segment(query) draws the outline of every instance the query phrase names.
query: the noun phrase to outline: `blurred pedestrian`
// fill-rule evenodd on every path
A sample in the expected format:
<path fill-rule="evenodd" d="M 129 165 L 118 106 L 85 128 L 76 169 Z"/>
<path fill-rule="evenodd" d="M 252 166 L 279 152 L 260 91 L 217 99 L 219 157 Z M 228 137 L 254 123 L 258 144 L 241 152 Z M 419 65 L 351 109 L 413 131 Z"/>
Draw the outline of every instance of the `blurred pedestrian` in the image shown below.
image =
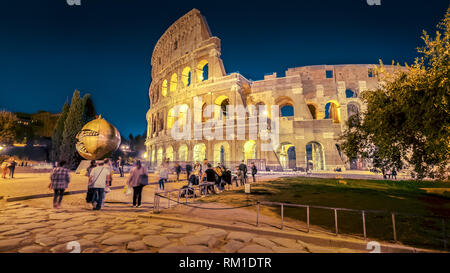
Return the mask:
<path fill-rule="evenodd" d="M 6 177 L 8 170 L 8 162 L 5 160 L 4 160 L 1 165 L 2 178 L 5 179 L 6 179 Z"/>
<path fill-rule="evenodd" d="M 143 184 L 142 178 L 146 175 L 148 180 L 148 174 L 146 168 L 142 165 L 140 160 L 137 160 L 135 167 L 130 171 L 130 175 L 127 181 L 127 183 L 128 187 L 132 187 L 133 189 L 133 203 L 132 207 L 141 207 L 142 193 L 143 187 L 149 183 Z"/>
<path fill-rule="evenodd" d="M 181 167 L 178 162 L 177 164 L 176 162 L 175 170 L 177 177 L 177 182 L 179 182 L 179 177 L 181 173 L 182 168 Z"/>
<path fill-rule="evenodd" d="M 256 181 L 255 175 L 257 174 L 257 168 L 254 163 L 253 161 L 251 164 L 251 172 L 253 180 L 253 182 L 257 182 Z"/>
<path fill-rule="evenodd" d="M 119 169 L 120 175 L 120 177 L 124 177 L 124 169 L 125 161 L 120 155 L 117 161 L 117 164 Z"/>
<path fill-rule="evenodd" d="M 241 164 L 239 166 L 239 170 L 242 172 L 243 178 L 244 183 L 246 183 L 247 177 L 247 165 L 246 165 L 244 160 L 242 160 Z"/>
<path fill-rule="evenodd" d="M 159 176 L 160 177 L 159 182 L 159 188 L 160 190 L 164 190 L 164 182 L 167 182 L 168 177 L 169 173 L 169 172 L 166 161 L 165 163 L 164 161 L 160 166 L 158 170 Z"/>
<path fill-rule="evenodd" d="M 192 171 L 192 165 L 189 163 L 187 163 L 185 167 L 188 181 L 190 179 L 190 175 Z"/>
<path fill-rule="evenodd" d="M 51 173 L 50 178 L 51 181 L 48 188 L 53 189 L 54 193 L 53 203 L 53 207 L 57 209 L 61 208 L 61 204 L 63 197 L 64 192 L 66 188 L 67 188 L 70 181 L 69 170 L 63 167 L 66 163 L 65 161 L 61 161 L 57 164 L 59 165 L 53 169 Z"/>

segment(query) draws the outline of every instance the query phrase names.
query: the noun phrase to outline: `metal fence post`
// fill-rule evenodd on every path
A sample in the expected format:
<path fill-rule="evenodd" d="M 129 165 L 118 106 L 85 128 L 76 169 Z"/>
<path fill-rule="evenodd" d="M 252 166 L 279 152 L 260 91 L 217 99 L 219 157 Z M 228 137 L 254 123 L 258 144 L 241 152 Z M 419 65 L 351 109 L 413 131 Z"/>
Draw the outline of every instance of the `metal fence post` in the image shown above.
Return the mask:
<path fill-rule="evenodd" d="M 307 231 L 309 234 L 310 226 L 310 209 L 308 205 L 307 207 Z"/>
<path fill-rule="evenodd" d="M 284 214 L 284 205 L 285 204 L 281 203 L 281 229 L 283 229 Z"/>
<path fill-rule="evenodd" d="M 259 210 L 260 204 L 261 203 L 257 202 L 257 208 L 256 223 L 257 228 L 259 225 Z"/>
<path fill-rule="evenodd" d="M 187 190 L 189 188 L 185 188 L 184 190 L 185 194 L 186 205 L 188 203 Z"/>
<path fill-rule="evenodd" d="M 335 223 L 335 234 L 338 235 L 338 222 L 337 213 L 337 209 L 334 209 Z"/>
<path fill-rule="evenodd" d="M 180 188 L 178 191 L 177 204 L 179 204 L 180 200 L 181 190 Z"/>
<path fill-rule="evenodd" d="M 366 231 L 366 227 L 365 216 L 365 212 L 363 209 L 362 214 L 363 228 L 364 240 L 367 240 Z"/>
<path fill-rule="evenodd" d="M 168 208 L 170 208 L 170 192 L 167 192 L 168 202 Z"/>
<path fill-rule="evenodd" d="M 446 233 L 445 218 L 442 218 L 443 235 L 444 249 L 447 250 L 447 237 Z"/>
<path fill-rule="evenodd" d="M 392 213 L 392 220 L 393 230 L 394 242 L 398 241 L 397 240 L 396 228 L 395 219 L 395 215 L 396 214 Z"/>

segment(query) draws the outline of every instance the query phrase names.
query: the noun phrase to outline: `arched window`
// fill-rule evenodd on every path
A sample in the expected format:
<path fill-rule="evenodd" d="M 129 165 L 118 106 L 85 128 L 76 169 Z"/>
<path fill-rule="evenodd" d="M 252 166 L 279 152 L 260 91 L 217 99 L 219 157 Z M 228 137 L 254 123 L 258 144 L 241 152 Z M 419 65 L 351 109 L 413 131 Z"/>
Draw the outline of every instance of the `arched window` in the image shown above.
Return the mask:
<path fill-rule="evenodd" d="M 344 92 L 346 92 L 346 98 L 355 98 L 357 97 L 357 93 L 350 89 L 348 89 Z"/>
<path fill-rule="evenodd" d="M 253 140 L 248 140 L 244 145 L 244 159 L 247 163 L 247 160 L 252 159 L 256 159 L 256 142 Z"/>
<path fill-rule="evenodd" d="M 307 167 L 308 169 L 317 170 L 324 170 L 325 168 L 325 163 L 323 146 L 320 143 L 316 142 L 309 142 L 306 146 L 306 153 Z"/>
<path fill-rule="evenodd" d="M 174 110 L 172 107 L 168 112 L 167 121 L 167 129 L 171 129 L 175 121 L 175 117 Z"/>
<path fill-rule="evenodd" d="M 317 109 L 315 105 L 313 104 L 307 104 L 310 112 L 312 116 L 313 119 L 317 119 Z"/>
<path fill-rule="evenodd" d="M 162 84 L 161 94 L 165 97 L 166 95 L 167 97 L 167 91 L 168 85 L 167 80 L 164 80 Z"/>
<path fill-rule="evenodd" d="M 281 107 L 280 110 L 281 117 L 289 117 L 294 116 L 294 107 L 291 105 L 285 105 Z"/>
<path fill-rule="evenodd" d="M 189 67 L 185 67 L 182 72 L 182 77 L 181 79 L 184 85 L 184 87 L 186 87 L 190 86 L 191 82 L 191 68 Z"/>
<path fill-rule="evenodd" d="M 209 66 L 207 61 L 205 60 L 201 60 L 203 61 L 200 61 L 197 67 L 197 77 L 199 82 L 201 82 L 208 79 L 209 77 Z"/>
<path fill-rule="evenodd" d="M 175 72 L 173 75 L 172 73 L 170 84 L 170 91 L 171 93 L 175 91 L 176 91 L 177 87 L 177 75 Z"/>
<path fill-rule="evenodd" d="M 350 117 L 359 113 L 359 107 L 355 104 L 351 103 L 347 105 L 347 111 L 348 117 Z"/>
<path fill-rule="evenodd" d="M 325 119 L 332 119 L 333 123 L 338 123 L 340 122 L 340 118 L 339 105 L 337 102 L 328 102 L 325 107 Z"/>
<path fill-rule="evenodd" d="M 227 115 L 227 105 L 229 105 L 230 104 L 229 99 L 227 96 L 223 95 L 216 98 L 215 103 L 217 105 L 220 107 L 220 113 L 217 113 L 215 114 L 219 114 L 219 118 L 221 119 Z"/>

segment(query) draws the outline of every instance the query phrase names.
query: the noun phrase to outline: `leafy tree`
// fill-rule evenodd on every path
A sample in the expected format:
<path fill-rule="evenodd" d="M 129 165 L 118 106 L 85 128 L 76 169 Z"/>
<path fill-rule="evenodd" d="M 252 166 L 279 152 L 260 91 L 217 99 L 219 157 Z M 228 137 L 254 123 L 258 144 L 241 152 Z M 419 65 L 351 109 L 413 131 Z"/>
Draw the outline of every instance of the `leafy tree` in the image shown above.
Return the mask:
<path fill-rule="evenodd" d="M 73 94 L 73 95 L 67 117 L 64 123 L 63 137 L 62 142 L 60 148 L 60 159 L 66 161 L 70 167 L 74 167 L 78 165 L 80 158 L 76 150 L 75 145 L 77 141 L 76 136 L 82 128 L 83 124 L 83 102 L 80 96 L 80 92 L 76 89 Z"/>
<path fill-rule="evenodd" d="M 418 179 L 431 178 L 448 179 L 450 171 L 449 157 L 450 137 L 449 131 L 450 125 L 449 102 L 450 92 L 449 75 L 450 21 L 449 8 L 444 19 L 439 23 L 435 38 L 430 37 L 424 30 L 422 38 L 426 46 L 417 49 L 422 57 L 417 57 L 412 65 L 406 64 L 404 68 L 398 65 L 390 72 L 380 61 L 380 66 L 375 69 L 376 74 L 381 83 L 378 89 L 362 93 L 362 100 L 367 104 L 367 109 L 362 116 L 357 115 L 349 118 L 348 127 L 341 138 L 341 146 L 344 152 L 350 160 L 358 157 L 372 159 L 375 165 L 391 168 L 402 168 L 406 164 L 412 168 L 412 176 Z"/>
<path fill-rule="evenodd" d="M 60 148 L 62 141 L 64 128 L 64 124 L 68 114 L 69 110 L 68 98 L 66 101 L 62 109 L 61 115 L 60 116 L 57 121 L 55 128 L 52 135 L 52 149 L 51 158 L 54 162 L 59 160 L 59 154 Z"/>
<path fill-rule="evenodd" d="M 9 144 L 13 143 L 16 138 L 17 133 L 16 131 L 16 127 L 18 119 L 17 118 L 13 113 L 7 111 L 1 110 L 0 113 L 0 144 Z"/>

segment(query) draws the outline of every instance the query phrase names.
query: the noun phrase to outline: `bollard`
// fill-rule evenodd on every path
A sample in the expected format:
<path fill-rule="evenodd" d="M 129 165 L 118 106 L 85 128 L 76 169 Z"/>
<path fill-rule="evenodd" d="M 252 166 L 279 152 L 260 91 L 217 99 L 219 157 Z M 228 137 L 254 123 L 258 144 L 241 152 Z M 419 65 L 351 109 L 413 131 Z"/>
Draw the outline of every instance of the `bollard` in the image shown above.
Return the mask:
<path fill-rule="evenodd" d="M 177 204 L 181 203 L 180 202 L 181 189 L 178 190 Z"/>
<path fill-rule="evenodd" d="M 283 229 L 284 214 L 284 205 L 282 202 L 281 207 L 281 229 Z"/>

